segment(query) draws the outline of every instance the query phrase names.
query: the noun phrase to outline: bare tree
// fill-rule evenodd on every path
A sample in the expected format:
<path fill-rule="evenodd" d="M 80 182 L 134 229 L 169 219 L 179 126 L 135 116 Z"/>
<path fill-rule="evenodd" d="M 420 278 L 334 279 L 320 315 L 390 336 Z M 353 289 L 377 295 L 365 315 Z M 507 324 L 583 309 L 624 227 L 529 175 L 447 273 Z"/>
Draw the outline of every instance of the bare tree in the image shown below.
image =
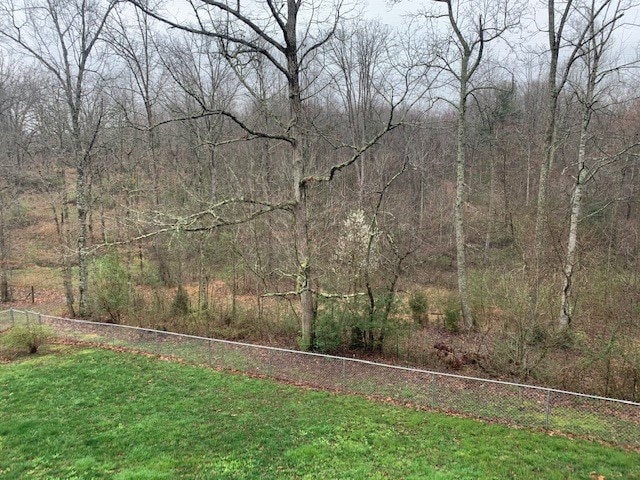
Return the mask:
<path fill-rule="evenodd" d="M 456 159 L 456 195 L 454 213 L 458 287 L 463 318 L 468 328 L 473 328 L 474 322 L 468 298 L 464 210 L 467 185 L 465 179 L 467 144 L 468 140 L 467 125 L 467 112 L 468 102 L 476 87 L 471 83 L 483 63 L 487 44 L 500 38 L 508 31 L 518 25 L 523 6 L 521 2 L 504 0 L 494 2 L 435 0 L 446 5 L 446 13 L 429 13 L 427 18 L 436 19 L 444 18 L 452 30 L 446 41 L 453 45 L 453 52 L 447 51 L 446 47 L 440 56 L 443 63 L 443 69 L 453 76 L 456 83 L 458 97 L 456 102 L 450 102 L 457 110 Z"/>
<path fill-rule="evenodd" d="M 75 0 L 71 2 L 56 0 L 24 0 L 16 3 L 5 3 L 0 11 L 0 36 L 11 42 L 23 53 L 33 58 L 51 73 L 64 93 L 69 132 L 73 151 L 76 175 L 76 207 L 79 225 L 77 244 L 79 271 L 79 316 L 87 316 L 89 311 L 88 300 L 88 218 L 88 178 L 91 155 L 100 126 L 100 116 L 97 123 L 87 124 L 83 117 L 91 74 L 101 68 L 101 58 L 94 59 L 97 45 L 109 15 L 116 3 L 110 2 L 106 4 L 93 0 Z"/>
<path fill-rule="evenodd" d="M 335 83 L 336 96 L 341 99 L 346 115 L 351 136 L 349 140 L 353 145 L 361 144 L 379 129 L 381 119 L 375 105 L 377 91 L 380 87 L 380 77 L 385 74 L 381 71 L 389 65 L 388 56 L 390 52 L 392 30 L 378 22 L 366 23 L 361 22 L 354 25 L 344 25 L 337 33 L 330 45 L 331 64 L 336 66 Z M 371 150 L 356 162 L 356 173 L 359 203 L 363 206 L 367 181 L 366 167 Z"/>
<path fill-rule="evenodd" d="M 546 31 L 548 39 L 546 83 L 544 96 L 546 105 L 544 114 L 543 153 L 539 169 L 539 176 L 533 244 L 531 255 L 527 255 L 526 266 L 530 273 L 531 285 L 531 317 L 534 322 L 538 321 L 540 302 L 540 290 L 544 280 L 543 266 L 547 244 L 547 233 L 549 229 L 549 191 L 551 175 L 563 139 L 558 136 L 560 101 L 577 63 L 589 50 L 593 37 L 608 30 L 610 18 L 602 24 L 597 21 L 608 15 L 614 2 L 610 0 L 604 0 L 593 2 L 589 0 L 566 0 L 562 1 L 548 0 L 546 3 L 547 17 Z M 584 15 L 592 7 L 592 14 Z"/>
<path fill-rule="evenodd" d="M 557 110 L 561 91 L 566 83 L 571 68 L 577 57 L 580 46 L 583 42 L 587 31 L 582 32 L 574 46 L 565 65 L 560 65 L 560 54 L 563 48 L 570 47 L 571 43 L 566 38 L 566 30 L 570 28 L 569 24 L 574 6 L 574 0 L 559 2 L 547 0 L 547 27 L 549 54 L 549 61 L 546 91 L 546 113 L 544 135 L 544 157 L 540 167 L 537 201 L 534 246 L 535 276 L 539 278 L 539 265 L 545 238 L 545 225 L 547 213 L 549 174 L 555 160 L 557 146 L 556 137 Z M 556 19 L 559 12 L 560 16 L 558 22 Z"/>
<path fill-rule="evenodd" d="M 184 34 L 171 36 L 161 46 L 161 62 L 176 88 L 167 96 L 166 107 L 172 116 L 185 119 L 180 124 L 184 128 L 192 159 L 189 170 L 185 172 L 185 183 L 195 184 L 195 188 L 184 185 L 191 193 L 193 202 L 200 205 L 212 204 L 230 194 L 232 190 L 224 179 L 231 177 L 225 170 L 223 148 L 233 143 L 225 117 L 221 115 L 201 115 L 204 111 L 229 110 L 239 87 L 232 68 L 221 52 L 215 37 Z M 198 304 L 201 310 L 207 310 L 209 301 L 207 291 L 210 255 L 206 255 L 208 245 L 214 243 L 219 237 L 212 232 L 205 232 L 197 237 L 197 249 L 199 253 L 198 276 L 199 289 Z M 233 281 L 233 310 L 235 315 L 235 281 Z"/>
<path fill-rule="evenodd" d="M 157 44 L 149 17 L 137 9 L 133 11 L 125 10 L 114 10 L 114 21 L 106 28 L 105 36 L 113 52 L 123 61 L 131 77 L 131 89 L 142 102 L 143 110 L 143 121 L 139 122 L 128 110 L 132 105 L 121 105 L 133 126 L 145 130 L 148 152 L 149 172 L 152 179 L 153 191 L 152 202 L 157 207 L 159 200 L 159 169 L 157 131 L 153 127 L 157 121 L 156 114 L 156 109 L 162 90 L 163 73 L 157 49 Z"/>
<path fill-rule="evenodd" d="M 29 156 L 36 129 L 32 120 L 38 91 L 36 87 L 36 70 L 32 68 L 17 69 L 8 60 L 0 55 L 0 302 L 6 302 L 12 299 L 9 277 L 11 254 L 11 231 L 20 224 L 20 217 L 17 212 L 24 189 L 20 184 L 29 184 L 29 177 L 34 178 L 26 165 L 25 157 Z"/>
<path fill-rule="evenodd" d="M 8 278 L 9 264 L 8 216 L 11 200 L 15 198 L 13 182 L 10 181 L 13 174 L 14 159 L 11 154 L 10 140 L 12 136 L 9 117 L 15 103 L 14 96 L 10 85 L 14 80 L 10 72 L 6 71 L 4 63 L 0 56 L 0 170 L 2 174 L 0 182 L 0 302 L 9 302 L 11 298 Z"/>
<path fill-rule="evenodd" d="M 212 37 L 186 35 L 185 37 L 173 38 L 162 46 L 162 61 L 169 75 L 175 84 L 180 95 L 167 101 L 167 107 L 175 117 L 187 119 L 182 122 L 189 131 L 189 135 L 192 140 L 192 149 L 198 161 L 198 170 L 203 173 L 208 171 L 208 179 L 204 179 L 208 186 L 208 193 L 202 201 L 216 202 L 220 195 L 220 182 L 219 148 L 233 142 L 229 140 L 224 115 L 202 115 L 202 112 L 210 112 L 220 110 L 230 110 L 234 97 L 239 88 L 238 83 L 233 80 L 233 71 L 218 48 L 216 41 Z"/>
<path fill-rule="evenodd" d="M 606 95 L 609 88 L 606 81 L 611 74 L 620 72 L 625 65 L 605 66 L 606 55 L 611 49 L 614 33 L 620 25 L 621 19 L 628 7 L 620 0 L 609 0 L 601 1 L 591 0 L 577 7 L 581 22 L 585 24 L 586 37 L 578 52 L 578 76 L 584 80 L 575 82 L 569 77 L 580 105 L 581 115 L 575 174 L 571 197 L 569 229 L 564 260 L 560 310 L 558 325 L 559 329 L 566 329 L 571 324 L 573 307 L 573 291 L 574 271 L 577 265 L 578 229 L 581 219 L 585 184 L 592 179 L 605 164 L 615 161 L 632 148 L 633 144 L 624 146 L 622 151 L 614 153 L 600 151 L 599 158 L 589 163 L 588 145 L 594 136 L 591 125 L 594 114 L 606 106 Z M 601 145 L 607 142 L 597 142 Z"/>

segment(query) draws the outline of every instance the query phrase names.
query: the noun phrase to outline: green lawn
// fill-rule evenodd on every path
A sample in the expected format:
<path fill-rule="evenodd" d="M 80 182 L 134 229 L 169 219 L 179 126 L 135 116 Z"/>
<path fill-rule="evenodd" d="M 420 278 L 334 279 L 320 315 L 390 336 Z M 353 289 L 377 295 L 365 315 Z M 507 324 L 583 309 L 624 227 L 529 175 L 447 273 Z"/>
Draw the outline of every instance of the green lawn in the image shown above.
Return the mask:
<path fill-rule="evenodd" d="M 59 351 L 0 366 L 0 479 L 88 479 L 92 478 L 147 479 L 199 478 L 212 479 L 254 478 L 363 479 L 387 478 L 465 479 L 533 479 L 598 478 L 640 479 L 640 454 L 577 441 L 372 402 L 358 397 L 303 390 L 269 381 L 247 378 L 125 353 L 88 349 Z"/>

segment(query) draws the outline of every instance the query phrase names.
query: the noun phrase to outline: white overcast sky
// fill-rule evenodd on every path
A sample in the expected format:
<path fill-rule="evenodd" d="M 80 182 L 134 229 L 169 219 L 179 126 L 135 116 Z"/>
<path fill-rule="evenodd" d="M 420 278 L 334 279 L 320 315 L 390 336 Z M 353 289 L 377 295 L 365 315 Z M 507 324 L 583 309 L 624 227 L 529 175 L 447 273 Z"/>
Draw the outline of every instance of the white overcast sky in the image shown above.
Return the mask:
<path fill-rule="evenodd" d="M 379 20 L 383 23 L 396 27 L 401 27 L 409 22 L 410 13 L 438 5 L 432 0 L 410 0 L 394 1 L 392 6 L 388 0 L 347 0 L 347 3 L 360 4 L 366 17 Z M 532 18 L 523 18 L 523 28 L 527 32 L 517 38 L 511 38 L 512 43 L 525 43 L 527 47 L 540 53 L 548 48 L 546 35 L 541 31 L 546 25 L 546 9 L 544 0 L 528 0 L 531 8 L 526 17 L 533 17 L 533 11 L 538 22 L 537 26 L 533 23 Z M 626 59 L 638 57 L 640 41 L 640 8 L 636 8 L 626 13 L 624 21 L 629 24 L 635 24 L 620 30 L 617 35 L 618 44 L 616 49 L 623 52 Z M 160 0 L 164 5 L 164 11 L 179 16 L 181 11 L 189 11 L 187 0 Z M 440 3 L 439 7 L 444 8 L 444 4 Z"/>
<path fill-rule="evenodd" d="M 406 0 L 390 5 L 388 0 L 362 0 L 365 4 L 365 14 L 370 18 L 375 18 L 391 26 L 400 26 L 407 23 L 407 16 L 410 12 L 426 8 L 434 4 L 433 0 Z M 634 7 L 625 13 L 624 24 L 617 33 L 617 48 L 624 53 L 627 58 L 637 58 L 640 50 L 640 7 Z M 529 0 L 531 16 L 534 12 L 538 23 L 537 27 L 530 18 L 522 20 L 529 25 L 521 25 L 528 32 L 523 36 L 534 50 L 543 50 L 547 48 L 547 38 L 545 33 L 539 30 L 546 26 L 546 2 L 539 0 Z"/>

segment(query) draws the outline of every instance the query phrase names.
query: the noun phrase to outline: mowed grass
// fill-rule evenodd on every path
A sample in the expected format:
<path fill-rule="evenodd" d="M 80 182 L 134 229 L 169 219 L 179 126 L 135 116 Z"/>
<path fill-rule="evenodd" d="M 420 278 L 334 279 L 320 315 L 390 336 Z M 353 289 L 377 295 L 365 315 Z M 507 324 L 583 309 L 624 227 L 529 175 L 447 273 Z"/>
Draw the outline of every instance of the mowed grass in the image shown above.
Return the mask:
<path fill-rule="evenodd" d="M 640 454 L 578 440 L 573 440 L 373 402 L 359 397 L 305 390 L 286 385 L 130 354 L 100 350 L 57 347 L 59 351 L 0 365 L 0 479 L 88 479 L 92 478 L 145 479 L 203 478 L 208 479 L 297 478 L 320 479 L 508 479 L 575 479 L 603 478 L 640 479 Z"/>

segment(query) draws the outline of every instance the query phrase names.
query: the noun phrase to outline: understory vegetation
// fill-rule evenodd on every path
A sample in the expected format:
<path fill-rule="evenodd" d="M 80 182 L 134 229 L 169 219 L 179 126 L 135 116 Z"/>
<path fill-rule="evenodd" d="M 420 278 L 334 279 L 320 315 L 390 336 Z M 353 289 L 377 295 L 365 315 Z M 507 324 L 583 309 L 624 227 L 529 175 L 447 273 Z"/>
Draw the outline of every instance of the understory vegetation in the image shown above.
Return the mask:
<path fill-rule="evenodd" d="M 416 284 L 406 285 L 413 290 L 394 294 L 375 292 L 373 306 L 365 295 L 344 298 L 324 299 L 318 302 L 313 349 L 323 353 L 372 355 L 423 367 L 526 381 L 571 390 L 635 400 L 640 399 L 640 346 L 637 341 L 635 314 L 632 307 L 623 317 L 614 316 L 616 299 L 610 297 L 619 289 L 628 288 L 629 278 L 618 278 L 606 275 L 589 277 L 582 294 L 587 298 L 609 298 L 606 303 L 589 302 L 587 313 L 581 315 L 570 330 L 558 331 L 552 321 L 543 322 L 530 316 L 527 283 L 520 272 L 506 272 L 502 275 L 481 268 L 469 279 L 477 325 L 472 331 L 464 329 L 453 285 L 418 288 Z M 294 305 L 282 298 L 265 297 L 251 282 L 251 278 L 238 267 L 231 282 L 218 281 L 206 287 L 206 299 L 202 298 L 195 281 L 168 288 L 150 271 L 145 278 L 122 275 L 109 277 L 110 285 L 100 289 L 100 295 L 118 304 L 94 309 L 94 319 L 105 321 L 121 321 L 134 325 L 205 336 L 299 348 L 299 336 L 297 312 Z M 551 286 L 541 291 L 540 306 L 550 312 L 556 305 Z M 145 269 L 153 270 L 154 262 L 146 262 Z M 108 296 L 112 288 L 124 294 Z M 119 261 L 117 257 L 107 256 L 107 262 Z M 117 272 L 125 271 L 122 265 L 115 268 Z M 101 269 L 96 278 L 105 273 Z"/>

